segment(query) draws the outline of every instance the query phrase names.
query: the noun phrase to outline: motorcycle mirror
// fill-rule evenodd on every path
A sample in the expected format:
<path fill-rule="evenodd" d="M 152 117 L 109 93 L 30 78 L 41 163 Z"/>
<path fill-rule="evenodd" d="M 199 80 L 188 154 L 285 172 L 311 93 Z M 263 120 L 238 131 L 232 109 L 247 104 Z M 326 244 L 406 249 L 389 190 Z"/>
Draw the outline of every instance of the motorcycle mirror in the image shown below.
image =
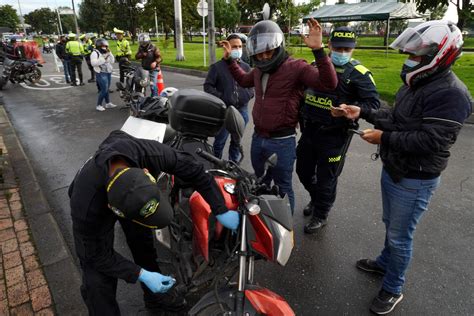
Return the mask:
<path fill-rule="evenodd" d="M 276 167 L 278 161 L 278 157 L 276 153 L 274 153 L 265 161 L 264 168 L 266 170 L 270 169 L 268 168 L 272 168 Z"/>
<path fill-rule="evenodd" d="M 225 128 L 228 130 L 231 135 L 233 140 L 238 143 L 240 143 L 241 138 L 242 139 L 245 127 L 245 122 L 242 116 L 238 110 L 233 106 L 229 106 L 226 111 L 226 114 L 224 124 Z"/>

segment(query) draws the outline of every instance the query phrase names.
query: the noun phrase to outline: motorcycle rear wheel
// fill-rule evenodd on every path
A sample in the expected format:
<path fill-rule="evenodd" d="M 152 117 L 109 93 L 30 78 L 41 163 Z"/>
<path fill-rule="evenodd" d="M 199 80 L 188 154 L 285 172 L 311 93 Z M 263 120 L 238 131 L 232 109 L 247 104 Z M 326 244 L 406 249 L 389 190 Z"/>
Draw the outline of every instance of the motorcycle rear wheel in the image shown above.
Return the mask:
<path fill-rule="evenodd" d="M 32 73 L 29 78 L 29 81 L 32 83 L 36 83 L 40 80 L 42 75 L 40 69 L 36 68 L 32 71 Z"/>

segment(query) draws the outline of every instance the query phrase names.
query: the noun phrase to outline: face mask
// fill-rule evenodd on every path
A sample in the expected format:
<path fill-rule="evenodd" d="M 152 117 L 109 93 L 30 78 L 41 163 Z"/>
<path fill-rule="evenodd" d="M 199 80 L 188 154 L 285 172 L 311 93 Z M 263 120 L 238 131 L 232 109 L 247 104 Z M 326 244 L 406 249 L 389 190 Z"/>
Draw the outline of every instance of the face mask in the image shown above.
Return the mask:
<path fill-rule="evenodd" d="M 415 61 L 410 59 L 406 59 L 404 63 L 404 65 L 410 68 L 413 68 L 420 64 L 420 62 L 419 61 Z"/>
<path fill-rule="evenodd" d="M 102 53 L 106 53 L 107 52 L 107 48 L 103 47 L 99 48 L 99 51 Z"/>
<path fill-rule="evenodd" d="M 344 52 L 345 53 L 340 53 L 335 51 L 331 51 L 331 59 L 334 65 L 338 66 L 342 66 L 349 62 L 351 58 L 352 53 L 348 53 Z"/>
<path fill-rule="evenodd" d="M 242 54 L 242 49 L 233 49 L 232 51 L 231 49 L 231 53 L 230 55 L 232 59 L 237 59 L 241 58 Z"/>

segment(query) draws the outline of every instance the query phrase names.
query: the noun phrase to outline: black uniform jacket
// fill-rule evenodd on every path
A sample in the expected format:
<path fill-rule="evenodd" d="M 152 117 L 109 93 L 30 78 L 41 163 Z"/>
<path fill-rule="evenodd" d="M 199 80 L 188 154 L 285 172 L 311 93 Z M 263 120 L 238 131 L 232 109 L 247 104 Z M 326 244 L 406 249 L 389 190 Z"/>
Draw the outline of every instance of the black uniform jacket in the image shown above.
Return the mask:
<path fill-rule="evenodd" d="M 113 277 L 123 279 L 128 282 L 136 282 L 140 269 L 136 264 L 124 258 L 113 249 L 114 226 L 118 218 L 108 207 L 106 185 L 108 179 L 109 161 L 112 157 L 122 156 L 132 167 L 147 168 L 152 175 L 156 176 L 162 171 L 176 176 L 192 184 L 210 205 L 214 214 L 219 214 L 227 211 L 223 197 L 212 176 L 206 173 L 202 165 L 198 162 L 188 153 L 177 151 L 166 145 L 150 140 L 137 139 L 121 131 L 113 131 L 102 143 L 94 156 L 90 158 L 78 172 L 69 189 L 70 202 L 74 236 L 77 251 L 81 264 Z"/>
<path fill-rule="evenodd" d="M 402 86 L 397 93 L 394 107 L 390 109 L 383 109 L 377 110 L 361 108 L 360 117 L 375 125 L 377 129 L 383 130 L 380 153 L 384 167 L 396 183 L 402 178 L 429 179 L 437 177 L 446 168 L 450 154 L 449 149 L 455 142 L 464 122 L 472 112 L 472 99 L 467 88 L 450 69 L 427 78 L 420 84 L 414 87 Z"/>

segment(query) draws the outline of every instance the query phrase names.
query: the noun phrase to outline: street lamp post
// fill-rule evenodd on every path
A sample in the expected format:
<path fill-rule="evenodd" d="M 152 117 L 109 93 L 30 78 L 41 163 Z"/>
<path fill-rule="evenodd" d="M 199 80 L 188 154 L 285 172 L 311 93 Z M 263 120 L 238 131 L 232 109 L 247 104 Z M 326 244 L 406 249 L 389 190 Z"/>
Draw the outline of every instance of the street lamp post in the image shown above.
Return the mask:
<path fill-rule="evenodd" d="M 80 33 L 78 24 L 77 19 L 76 13 L 75 9 L 74 0 L 70 0 L 72 1 L 72 7 L 74 18 L 75 26 L 76 30 L 76 34 L 79 35 L 79 33 Z"/>
<path fill-rule="evenodd" d="M 27 35 L 27 33 L 24 19 L 21 8 L 20 1 L 21 0 L 18 0 L 18 4 L 20 16 L 20 20 L 22 24 L 25 36 Z"/>

